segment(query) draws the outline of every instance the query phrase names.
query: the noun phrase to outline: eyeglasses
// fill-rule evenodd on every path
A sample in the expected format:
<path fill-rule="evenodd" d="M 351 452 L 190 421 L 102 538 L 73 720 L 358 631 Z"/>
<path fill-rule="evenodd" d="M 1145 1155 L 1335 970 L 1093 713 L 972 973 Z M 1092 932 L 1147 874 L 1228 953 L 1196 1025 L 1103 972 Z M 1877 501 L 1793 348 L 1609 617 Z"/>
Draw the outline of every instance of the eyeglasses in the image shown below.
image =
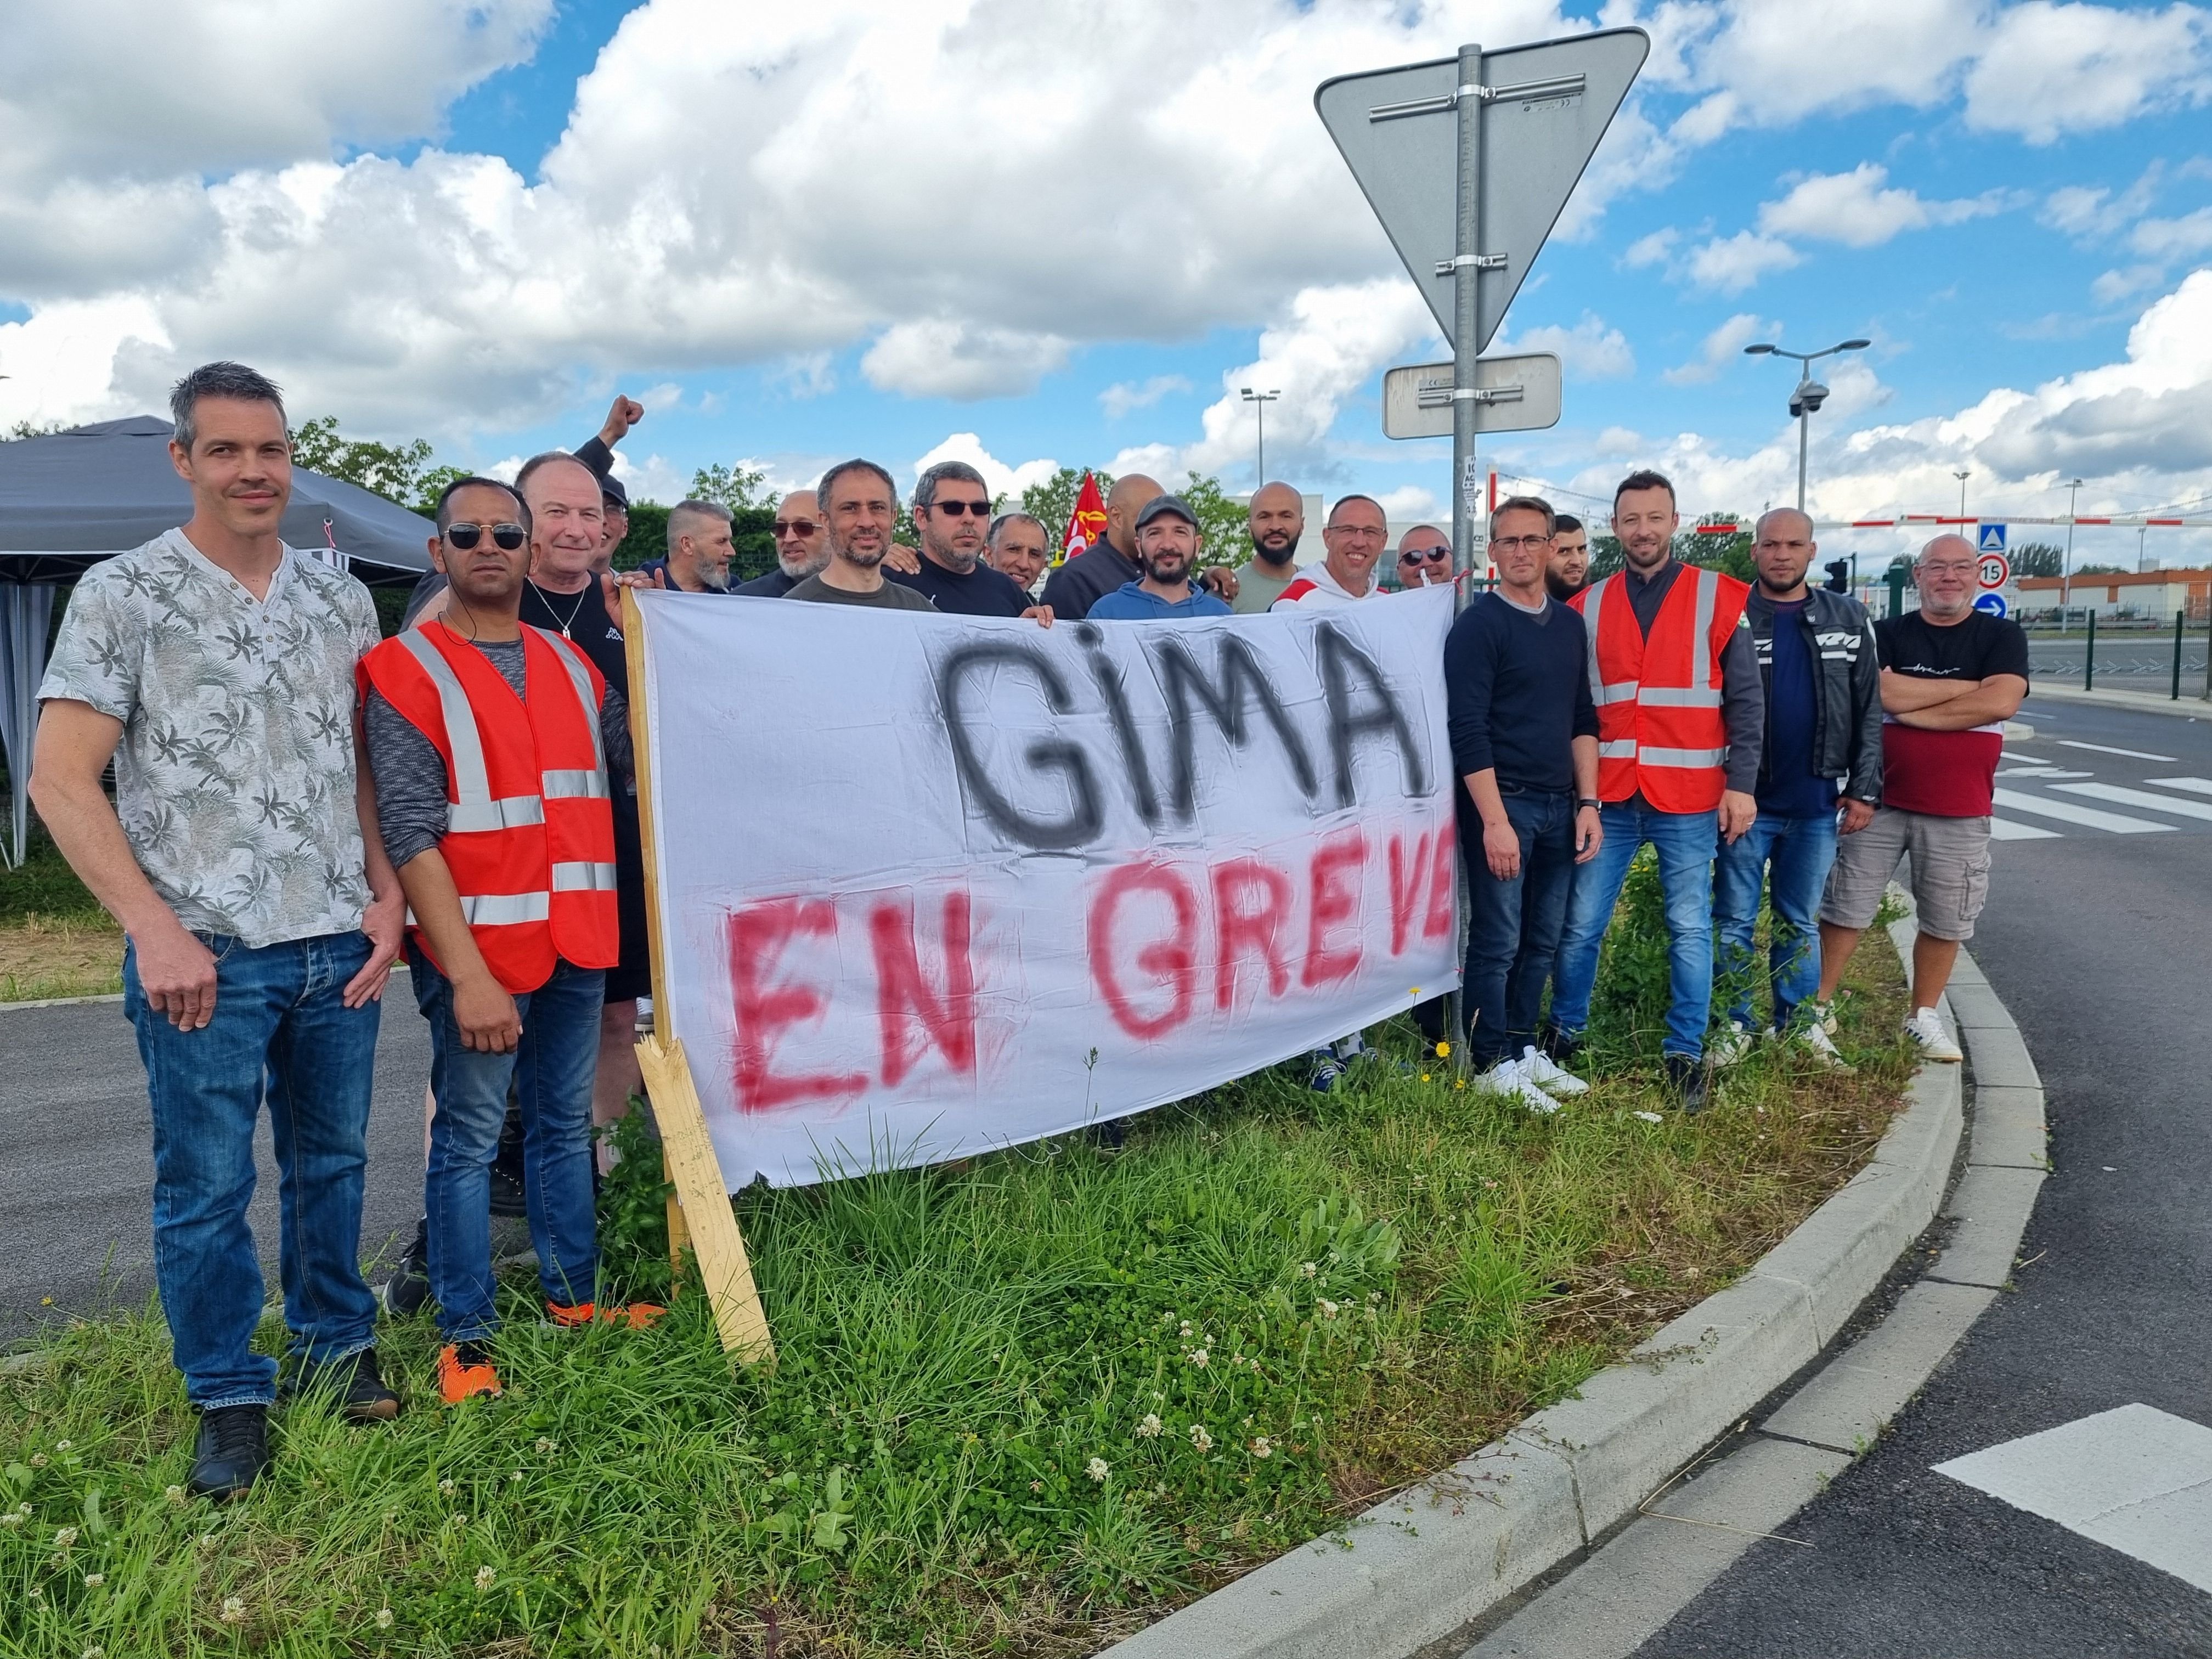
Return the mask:
<path fill-rule="evenodd" d="M 927 510 L 937 512 L 957 518 L 965 514 L 978 518 L 988 517 L 992 509 L 988 501 L 951 500 L 934 501 Z"/>
<path fill-rule="evenodd" d="M 780 520 L 773 521 L 771 527 L 773 534 L 778 540 L 793 537 L 804 538 L 812 537 L 821 526 L 816 522 L 804 518 L 788 520 Z"/>
<path fill-rule="evenodd" d="M 473 523 L 457 523 L 447 526 L 443 537 L 455 550 L 468 551 L 476 549 L 480 544 L 485 527 Z M 504 551 L 513 551 L 523 548 L 528 538 L 528 533 L 521 525 L 510 522 L 490 526 L 490 533 L 496 547 Z"/>
<path fill-rule="evenodd" d="M 1548 545 L 1554 538 L 1547 535 L 1531 535 L 1518 537 L 1493 538 L 1489 544 L 1495 550 L 1513 550 L 1522 549 L 1534 550 Z"/>
<path fill-rule="evenodd" d="M 1325 527 L 1325 535 L 1332 534 L 1345 538 L 1365 540 L 1378 540 L 1387 537 L 1387 530 L 1381 527 L 1346 525 L 1332 525 Z"/>
<path fill-rule="evenodd" d="M 1410 565 L 1424 562 L 1441 563 L 1449 560 L 1451 550 L 1447 545 L 1437 545 L 1430 547 L 1403 550 L 1399 556 L 1401 562 Z"/>

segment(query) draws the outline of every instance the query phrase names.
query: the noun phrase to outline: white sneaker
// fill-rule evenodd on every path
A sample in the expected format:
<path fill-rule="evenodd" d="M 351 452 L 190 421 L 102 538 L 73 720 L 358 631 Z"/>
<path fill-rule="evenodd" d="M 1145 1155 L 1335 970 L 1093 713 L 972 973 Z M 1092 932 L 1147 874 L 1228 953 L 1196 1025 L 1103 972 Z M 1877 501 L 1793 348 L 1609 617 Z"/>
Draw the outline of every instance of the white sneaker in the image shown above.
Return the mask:
<path fill-rule="evenodd" d="M 1834 1000 L 1824 1002 L 1815 1000 L 1808 1002 L 1802 1006 L 1802 1010 L 1811 1024 L 1832 1038 L 1838 1032 Z"/>
<path fill-rule="evenodd" d="M 1589 1084 L 1559 1066 L 1538 1048 L 1529 1045 L 1525 1047 L 1518 1064 L 1526 1079 L 1550 1094 L 1559 1097 L 1571 1097 L 1589 1092 Z"/>
<path fill-rule="evenodd" d="M 1818 1063 L 1838 1075 L 1856 1075 L 1856 1067 L 1843 1058 L 1826 1030 L 1817 1022 L 1807 1025 L 1794 1034 L 1793 1041 L 1809 1054 Z M 1931 1053 L 1932 1059 L 1941 1057 Z"/>
<path fill-rule="evenodd" d="M 1534 1113 L 1548 1114 L 1559 1110 L 1559 1103 L 1534 1085 L 1519 1060 L 1503 1059 L 1479 1078 L 1481 1085 L 1491 1092 L 1510 1099 Z"/>
<path fill-rule="evenodd" d="M 1712 1066 L 1717 1069 L 1731 1066 L 1741 1061 L 1750 1052 L 1754 1041 L 1753 1034 L 1740 1022 L 1731 1019 L 1708 1046 L 1707 1054 Z"/>
<path fill-rule="evenodd" d="M 1939 1062 L 1956 1063 L 1963 1060 L 1963 1052 L 1945 1029 L 1941 1017 L 1933 1007 L 1918 1008 L 1903 1022 L 1903 1032 L 1917 1045 L 1925 1059 Z"/>

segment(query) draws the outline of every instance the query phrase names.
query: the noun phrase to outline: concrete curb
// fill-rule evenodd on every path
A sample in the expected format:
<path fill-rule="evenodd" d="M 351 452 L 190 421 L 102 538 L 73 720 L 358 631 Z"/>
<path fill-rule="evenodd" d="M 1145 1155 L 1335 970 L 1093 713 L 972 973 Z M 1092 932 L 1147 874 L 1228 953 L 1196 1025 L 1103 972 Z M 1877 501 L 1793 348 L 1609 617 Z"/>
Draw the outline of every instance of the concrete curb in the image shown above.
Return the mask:
<path fill-rule="evenodd" d="M 2201 720 L 2212 720 L 2212 703 L 2186 689 L 2178 702 L 2164 696 L 2123 691 L 2108 691 L 2053 685 L 2031 681 L 2030 700 L 2109 708 Z"/>
<path fill-rule="evenodd" d="M 1506 1597 L 1605 1536 L 1683 1467 L 1814 1358 L 1938 1212 L 1964 1125 L 1960 1066 L 1923 1064 L 1872 1161 L 1736 1283 L 1707 1298 L 1581 1387 L 1578 1395 L 1540 1412 L 1443 1474 L 1364 1513 L 1341 1533 L 1302 1546 L 1105 1651 L 1119 1659 L 1396 1659 L 1464 1627 Z M 2007 1164 L 1976 1170 L 1997 1184 L 1971 1197 L 1977 1243 L 1948 1271 L 1957 1240 L 1935 1271 L 1954 1284 L 1987 1287 L 1997 1266 L 1997 1232 L 2015 1211 L 2022 1225 L 2041 1170 Z M 2010 1156 L 2023 1145 L 2014 1124 L 1990 1143 Z M 1892 937 L 1910 963 L 1911 920 L 1893 926 Z M 1978 970 L 1958 982 L 1995 1002 Z M 2008 1274 L 2014 1245 L 2003 1246 L 2002 1268 Z"/>

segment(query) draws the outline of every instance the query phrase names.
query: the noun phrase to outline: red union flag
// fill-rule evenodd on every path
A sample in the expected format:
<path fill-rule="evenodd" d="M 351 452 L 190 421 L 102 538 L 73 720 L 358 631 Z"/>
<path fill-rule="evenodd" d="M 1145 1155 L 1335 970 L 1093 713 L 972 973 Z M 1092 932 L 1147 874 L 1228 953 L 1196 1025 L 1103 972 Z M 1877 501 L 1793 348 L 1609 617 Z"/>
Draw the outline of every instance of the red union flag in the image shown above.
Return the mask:
<path fill-rule="evenodd" d="M 1085 550 L 1103 535 L 1106 521 L 1105 503 L 1094 476 L 1086 469 L 1063 540 L 1062 562 Z"/>

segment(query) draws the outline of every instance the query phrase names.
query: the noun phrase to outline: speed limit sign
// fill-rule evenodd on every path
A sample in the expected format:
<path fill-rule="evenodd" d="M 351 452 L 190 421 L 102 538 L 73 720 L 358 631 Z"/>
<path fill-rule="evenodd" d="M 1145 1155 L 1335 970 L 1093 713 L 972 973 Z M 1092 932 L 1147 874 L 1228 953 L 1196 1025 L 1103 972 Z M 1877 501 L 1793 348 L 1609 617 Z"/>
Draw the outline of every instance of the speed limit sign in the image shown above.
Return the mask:
<path fill-rule="evenodd" d="M 1995 551 L 1984 551 L 1978 556 L 1978 573 L 1979 586 L 1984 590 L 1996 590 L 2003 587 L 2010 580 L 2011 568 L 2005 554 Z"/>

